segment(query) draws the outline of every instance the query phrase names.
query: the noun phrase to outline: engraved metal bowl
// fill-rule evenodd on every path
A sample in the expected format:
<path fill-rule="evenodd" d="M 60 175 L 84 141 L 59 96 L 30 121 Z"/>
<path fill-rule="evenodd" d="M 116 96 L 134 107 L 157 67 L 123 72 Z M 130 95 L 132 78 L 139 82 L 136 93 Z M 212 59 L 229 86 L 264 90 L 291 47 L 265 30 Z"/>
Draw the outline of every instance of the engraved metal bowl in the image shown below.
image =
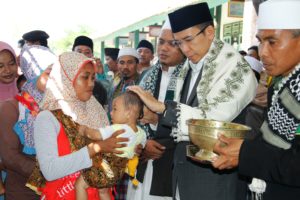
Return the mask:
<path fill-rule="evenodd" d="M 210 162 L 212 158 L 217 155 L 213 152 L 213 148 L 217 141 L 218 134 L 222 134 L 230 138 L 238 138 L 243 139 L 246 135 L 251 129 L 250 127 L 241 124 L 235 123 L 225 122 L 212 120 L 200 119 L 191 119 L 187 121 L 188 129 L 191 142 L 195 145 L 200 149 L 194 156 L 197 160 Z"/>

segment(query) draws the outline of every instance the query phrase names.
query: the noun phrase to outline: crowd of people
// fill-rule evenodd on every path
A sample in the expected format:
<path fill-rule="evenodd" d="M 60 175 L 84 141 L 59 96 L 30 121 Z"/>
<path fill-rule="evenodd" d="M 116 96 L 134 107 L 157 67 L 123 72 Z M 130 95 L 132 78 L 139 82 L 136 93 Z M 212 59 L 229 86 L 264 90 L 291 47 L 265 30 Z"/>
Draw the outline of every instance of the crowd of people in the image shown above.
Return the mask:
<path fill-rule="evenodd" d="M 142 39 L 136 48 L 105 48 L 105 63 L 94 56 L 94 45 L 92 39 L 82 35 L 75 38 L 71 51 L 56 56 L 48 46 L 49 35 L 45 31 L 37 30 L 25 33 L 19 43 L 21 50 L 19 56 L 7 42 L 0 41 L 0 168 L 3 178 L 0 182 L 0 199 L 11 200 L 32 200 L 36 199 L 55 200 L 172 200 L 241 200 L 260 199 L 264 200 L 299 199 L 300 193 L 299 147 L 300 143 L 300 0 L 268 0 L 259 6 L 257 32 L 258 46 L 250 46 L 247 52 L 239 52 L 230 45 L 216 38 L 214 21 L 207 3 L 203 2 L 183 7 L 168 14 L 157 39 L 156 52 L 152 43 Z M 219 135 L 213 151 L 217 154 L 209 164 L 187 157 L 186 150 L 191 144 L 186 120 L 191 119 L 211 119 L 248 125 L 253 128 L 246 139 L 234 139 Z M 22 73 L 18 75 L 18 67 Z"/>

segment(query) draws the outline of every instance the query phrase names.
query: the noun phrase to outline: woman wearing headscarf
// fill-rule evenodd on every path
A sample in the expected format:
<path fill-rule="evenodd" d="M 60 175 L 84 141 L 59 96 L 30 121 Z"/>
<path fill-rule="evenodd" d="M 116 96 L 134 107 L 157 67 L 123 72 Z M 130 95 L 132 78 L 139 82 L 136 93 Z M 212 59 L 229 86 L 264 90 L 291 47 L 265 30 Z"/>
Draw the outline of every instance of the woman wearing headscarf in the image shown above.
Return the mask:
<path fill-rule="evenodd" d="M 16 80 L 18 67 L 17 65 L 15 52 L 12 47 L 8 44 L 4 42 L 0 41 L 0 92 L 0 101 L 4 101 L 8 99 L 12 98 L 16 95 L 18 91 L 16 83 Z"/>
<path fill-rule="evenodd" d="M 35 193 L 25 186 L 27 180 L 34 168 L 35 164 L 35 152 L 33 138 L 33 122 L 39 110 L 38 104 L 41 100 L 43 96 L 43 92 L 51 66 L 56 58 L 56 57 L 48 48 L 34 45 L 29 47 L 25 46 L 21 52 L 21 64 L 20 66 L 27 80 L 20 95 L 16 95 L 14 99 L 0 103 L 0 155 L 7 172 L 5 200 L 32 200 L 40 198 Z"/>
<path fill-rule="evenodd" d="M 78 133 L 80 125 L 84 125 L 90 128 L 98 129 L 109 125 L 108 119 L 106 113 L 102 107 L 92 95 L 94 85 L 95 73 L 95 66 L 92 59 L 88 58 L 82 54 L 75 52 L 68 52 L 62 54 L 59 58 L 59 62 L 54 65 L 48 82 L 46 91 L 41 106 L 44 111 L 39 113 L 35 122 L 34 137 L 37 153 L 37 157 L 41 172 L 47 181 L 45 185 L 41 190 L 43 199 L 52 200 L 62 199 L 69 200 L 75 200 L 74 183 L 81 173 L 85 174 L 85 170 L 100 162 L 94 159 L 100 155 L 104 161 L 106 155 L 98 153 L 122 153 L 116 149 L 126 145 L 119 142 L 124 142 L 128 139 L 117 137 L 123 131 L 118 131 L 109 138 L 101 141 L 93 141 L 87 145 L 83 137 Z M 98 194 L 98 190 L 94 188 L 89 188 L 88 191 L 89 200 L 99 199 Z M 97 174 L 96 178 L 105 181 L 106 174 Z M 85 176 L 85 180 L 89 183 L 97 180 Z M 114 170 L 112 165 L 113 176 L 119 176 Z"/>
<path fill-rule="evenodd" d="M 0 41 L 0 102 L 3 101 L 13 98 L 17 93 L 16 79 L 17 75 L 17 71 L 18 67 L 16 61 L 16 56 L 14 51 L 12 47 L 8 44 L 4 42 Z M 3 172 L 1 172 L 4 168 L 4 166 L 2 162 L 0 156 L 0 195 L 3 195 L 5 191 L 1 176 Z M 4 199 L 1 196 L 0 197 L 0 199 Z"/>

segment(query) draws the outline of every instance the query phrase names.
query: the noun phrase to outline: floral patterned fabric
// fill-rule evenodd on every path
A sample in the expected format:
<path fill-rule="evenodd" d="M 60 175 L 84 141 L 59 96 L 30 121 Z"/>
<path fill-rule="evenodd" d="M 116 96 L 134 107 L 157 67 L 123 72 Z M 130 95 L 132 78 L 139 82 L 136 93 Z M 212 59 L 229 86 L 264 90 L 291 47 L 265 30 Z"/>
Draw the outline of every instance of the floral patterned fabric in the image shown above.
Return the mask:
<path fill-rule="evenodd" d="M 89 186 L 97 188 L 104 188 L 111 187 L 116 184 L 117 181 L 123 176 L 128 159 L 118 157 L 113 154 L 102 154 L 97 155 L 93 157 L 93 165 L 91 168 L 85 169 L 82 172 L 83 177 Z M 76 151 L 87 145 L 87 144 L 91 142 L 90 140 L 83 137 L 78 134 L 79 124 L 73 121 L 70 117 L 65 115 L 61 110 L 57 110 L 52 112 L 56 117 L 62 124 L 65 130 L 67 136 L 70 142 L 72 151 Z"/>
<path fill-rule="evenodd" d="M 75 91 L 73 87 L 73 83 L 79 72 L 81 68 L 86 64 L 90 62 L 95 66 L 92 59 L 88 58 L 81 53 L 73 52 L 66 52 L 59 57 L 59 61 L 54 64 L 47 83 L 46 89 L 45 96 L 41 104 L 42 109 L 48 110 L 52 111 L 53 110 L 61 109 L 65 115 L 70 116 L 73 120 L 79 124 L 88 126 L 88 127 L 96 129 L 109 125 L 109 122 L 106 113 L 101 105 L 97 101 L 93 96 L 87 102 L 83 102 L 77 99 Z"/>
<path fill-rule="evenodd" d="M 33 133 L 34 126 L 34 122 L 39 111 L 39 109 L 38 105 L 34 99 L 34 98 L 30 96 L 27 92 L 23 92 L 15 97 L 16 99 L 19 103 L 19 116 L 18 120 L 14 126 L 13 128 L 15 132 L 18 136 L 22 145 L 23 145 L 23 153 L 30 155 L 34 155 L 35 153 Z"/>
<path fill-rule="evenodd" d="M 27 92 L 34 98 L 37 103 L 40 103 L 43 97 L 43 93 L 40 92 L 36 87 L 36 82 L 39 77 L 43 72 L 46 69 L 54 63 L 57 59 L 57 58 L 53 52 L 49 49 L 47 47 L 36 45 L 29 46 L 25 45 L 22 49 L 20 55 L 20 67 L 27 81 L 25 83 L 22 87 L 22 91 L 26 91 Z"/>
<path fill-rule="evenodd" d="M 22 89 L 22 94 L 15 97 L 19 102 L 19 117 L 14 127 L 14 130 L 18 136 L 20 140 L 23 145 L 23 153 L 31 155 L 34 155 L 35 153 L 33 134 L 33 125 L 37 114 L 39 110 L 38 105 L 43 97 L 43 93 L 38 90 L 35 83 L 44 70 L 53 64 L 57 58 L 48 48 L 37 45 L 29 46 L 25 45 L 22 50 L 20 56 L 20 67 L 25 76 L 27 80 Z"/>
<path fill-rule="evenodd" d="M 81 68 L 88 63 L 92 63 L 95 67 L 93 60 L 88 58 L 82 54 L 75 52 L 66 52 L 59 57 L 59 61 L 54 64 L 47 83 L 45 96 L 41 104 L 42 108 L 52 111 L 59 121 L 63 124 L 71 145 L 71 150 L 76 151 L 85 146 L 91 142 L 78 135 L 78 125 L 85 125 L 91 128 L 97 129 L 109 125 L 108 119 L 106 113 L 102 107 L 93 96 L 88 101 L 84 102 L 80 101 L 77 97 L 74 89 L 73 84 Z M 113 186 L 118 178 L 122 176 L 128 159 L 119 158 L 112 154 L 99 154 L 93 158 L 93 166 L 90 168 L 82 171 L 84 179 L 90 186 L 100 188 Z"/>
<path fill-rule="evenodd" d="M 118 157 L 113 154 L 105 154 L 101 153 L 93 157 L 93 166 L 90 168 L 82 170 L 82 174 L 86 182 L 90 187 L 101 188 L 105 188 L 114 186 L 122 177 L 125 171 L 128 159 Z M 58 110 L 52 111 L 53 114 L 62 125 L 65 132 L 70 143 L 70 147 L 72 152 L 77 151 L 88 144 L 91 141 L 82 136 L 78 134 L 79 124 L 73 121 L 71 117 L 64 114 L 62 110 Z M 26 185 L 31 188 L 35 190 L 36 192 L 41 191 L 37 188 L 42 188 L 45 184 L 45 180 L 40 172 L 39 166 L 37 165 L 32 174 L 28 180 Z"/>

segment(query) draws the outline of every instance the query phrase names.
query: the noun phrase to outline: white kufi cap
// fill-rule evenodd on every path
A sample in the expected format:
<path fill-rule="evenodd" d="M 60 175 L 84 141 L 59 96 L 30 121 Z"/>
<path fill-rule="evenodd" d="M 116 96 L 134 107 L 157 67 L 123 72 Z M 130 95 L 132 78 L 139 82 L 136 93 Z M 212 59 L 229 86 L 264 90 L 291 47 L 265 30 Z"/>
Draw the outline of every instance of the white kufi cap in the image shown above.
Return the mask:
<path fill-rule="evenodd" d="M 259 10 L 257 26 L 258 29 L 300 29 L 300 0 L 269 0 L 259 5 Z"/>
<path fill-rule="evenodd" d="M 120 49 L 118 56 L 118 59 L 123 56 L 132 56 L 138 59 L 140 58 L 140 55 L 138 54 L 136 49 L 128 47 L 123 47 L 125 48 Z"/>
<path fill-rule="evenodd" d="M 167 16 L 165 21 L 161 29 L 162 30 L 166 29 L 171 30 L 171 25 L 170 24 L 169 17 Z"/>

